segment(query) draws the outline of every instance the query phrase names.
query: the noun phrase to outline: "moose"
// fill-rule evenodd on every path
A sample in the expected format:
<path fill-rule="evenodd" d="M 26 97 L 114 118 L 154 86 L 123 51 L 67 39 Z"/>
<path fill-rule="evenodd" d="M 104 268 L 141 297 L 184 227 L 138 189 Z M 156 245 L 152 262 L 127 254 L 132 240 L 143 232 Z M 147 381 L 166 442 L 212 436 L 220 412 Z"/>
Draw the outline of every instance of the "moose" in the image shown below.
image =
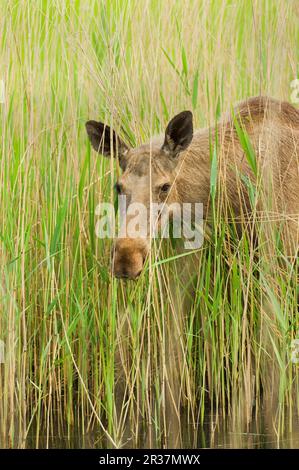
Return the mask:
<path fill-rule="evenodd" d="M 239 103 L 230 113 L 224 115 L 215 126 L 193 131 L 193 117 L 191 111 L 184 111 L 175 116 L 168 124 L 164 136 L 154 138 L 148 143 L 132 149 L 108 125 L 91 120 L 86 123 L 86 130 L 92 146 L 96 151 L 105 156 L 118 158 L 122 173 L 115 186 L 118 194 L 125 195 L 129 203 L 138 202 L 148 207 L 151 201 L 177 204 L 202 202 L 204 219 L 208 220 L 211 210 L 211 168 L 212 164 L 211 149 L 216 148 L 218 178 L 220 177 L 220 193 L 229 206 L 231 214 L 239 221 L 249 221 L 253 210 L 250 186 L 260 187 L 260 195 L 256 202 L 255 209 L 258 214 L 268 214 L 268 221 L 274 220 L 276 224 L 281 225 L 281 238 L 287 255 L 296 256 L 299 244 L 299 111 L 289 103 L 262 96 L 256 96 Z M 151 245 L 149 233 L 146 237 L 133 238 L 125 237 L 116 239 L 114 246 L 113 272 L 116 277 L 122 278 L 137 279 L 141 273 Z M 251 159 L 247 156 L 248 146 L 251 153 Z M 241 223 L 240 227 L 247 226 Z"/>

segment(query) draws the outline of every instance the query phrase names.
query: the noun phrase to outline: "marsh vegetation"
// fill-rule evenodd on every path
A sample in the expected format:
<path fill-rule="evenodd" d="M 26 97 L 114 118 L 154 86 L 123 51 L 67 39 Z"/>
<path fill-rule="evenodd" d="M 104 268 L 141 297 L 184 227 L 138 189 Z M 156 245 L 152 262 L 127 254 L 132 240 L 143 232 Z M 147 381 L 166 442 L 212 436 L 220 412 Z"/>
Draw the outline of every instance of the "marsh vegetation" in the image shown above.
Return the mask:
<path fill-rule="evenodd" d="M 0 105 L 0 339 L 5 343 L 5 363 L 0 365 L 0 447 L 44 447 L 58 445 L 50 436 L 79 436 L 78 445 L 87 445 L 84 436 L 96 435 L 92 445 L 115 446 L 160 445 L 200 445 L 271 446 L 298 446 L 299 368 L 292 360 L 292 341 L 299 337 L 298 292 L 298 262 L 287 259 L 276 233 L 271 234 L 271 253 L 253 243 L 249 236 L 237 237 L 233 227 L 214 213 L 213 227 L 202 248 L 193 253 L 180 250 L 172 242 L 154 245 L 151 259 L 137 283 L 118 281 L 110 275 L 111 242 L 95 237 L 97 202 L 115 200 L 114 186 L 119 169 L 113 160 L 98 158 L 87 140 L 84 125 L 87 119 L 96 118 L 112 126 L 132 147 L 163 131 L 171 116 L 184 109 L 192 109 L 196 128 L 213 125 L 223 112 L 245 97 L 263 94 L 290 101 L 290 82 L 298 76 L 299 53 L 298 2 L 281 0 L 203 1 L 118 0 L 112 1 L 0 0 L 0 78 L 5 82 L 5 102 Z M 216 164 L 211 175 L 211 195 L 218 191 Z M 269 439 L 254 441 L 253 434 L 263 434 L 266 428 Z M 209 439 L 195 438 L 209 428 Z M 230 432 L 242 438 L 229 441 Z M 191 437 L 186 444 L 186 429 Z"/>

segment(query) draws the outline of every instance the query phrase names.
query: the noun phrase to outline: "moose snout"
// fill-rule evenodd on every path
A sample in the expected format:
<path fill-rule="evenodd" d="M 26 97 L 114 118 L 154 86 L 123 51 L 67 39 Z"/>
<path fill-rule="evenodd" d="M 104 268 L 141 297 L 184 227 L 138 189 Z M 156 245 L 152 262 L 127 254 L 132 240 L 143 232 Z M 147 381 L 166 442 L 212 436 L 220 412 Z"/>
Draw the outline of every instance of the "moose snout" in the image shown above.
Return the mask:
<path fill-rule="evenodd" d="M 125 278 L 134 280 L 138 278 L 142 271 L 146 256 L 147 256 L 148 248 L 147 241 L 144 239 L 136 239 L 125 238 L 116 240 L 113 249 L 113 261 L 112 270 L 115 277 L 120 278 Z"/>

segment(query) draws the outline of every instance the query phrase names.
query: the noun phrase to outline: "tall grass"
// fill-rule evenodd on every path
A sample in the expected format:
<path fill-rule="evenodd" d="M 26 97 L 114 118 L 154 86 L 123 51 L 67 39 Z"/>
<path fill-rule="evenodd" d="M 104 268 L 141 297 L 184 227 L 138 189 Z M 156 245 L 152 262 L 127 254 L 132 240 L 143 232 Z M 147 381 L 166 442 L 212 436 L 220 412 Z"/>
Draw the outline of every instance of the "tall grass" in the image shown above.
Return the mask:
<path fill-rule="evenodd" d="M 164 129 L 171 116 L 183 109 L 192 109 L 197 127 L 213 125 L 216 118 L 238 100 L 261 93 L 289 100 L 291 80 L 298 76 L 299 51 L 298 6 L 297 1 L 202 1 L 118 0 L 112 1 L 0 0 L 0 78 L 5 80 L 6 100 L 0 107 L 0 337 L 5 343 L 5 364 L 0 365 L 0 446 L 25 446 L 27 436 L 34 432 L 33 446 L 50 445 L 50 436 L 60 430 L 70 435 L 96 429 L 103 434 L 105 445 L 121 446 L 129 435 L 131 445 L 135 445 L 146 428 L 147 444 L 179 445 L 182 407 L 193 433 L 209 413 L 216 422 L 220 414 L 246 431 L 253 415 L 264 413 L 277 442 L 299 412 L 298 367 L 291 363 L 290 344 L 298 334 L 298 266 L 276 261 L 282 256 L 276 242 L 270 264 L 257 259 L 249 238 L 227 237 L 227 225 L 218 218 L 210 239 L 197 254 L 178 256 L 176 249 L 165 244 L 159 258 L 165 263 L 153 262 L 136 284 L 115 281 L 110 274 L 110 241 L 97 239 L 95 233 L 95 206 L 102 200 L 114 200 L 113 188 L 118 170 L 113 162 L 97 156 L 92 152 L 85 133 L 84 122 L 97 117 L 113 126 L 130 145 L 137 145 Z M 217 191 L 215 162 L 211 189 Z M 262 299 L 271 304 L 271 314 Z"/>

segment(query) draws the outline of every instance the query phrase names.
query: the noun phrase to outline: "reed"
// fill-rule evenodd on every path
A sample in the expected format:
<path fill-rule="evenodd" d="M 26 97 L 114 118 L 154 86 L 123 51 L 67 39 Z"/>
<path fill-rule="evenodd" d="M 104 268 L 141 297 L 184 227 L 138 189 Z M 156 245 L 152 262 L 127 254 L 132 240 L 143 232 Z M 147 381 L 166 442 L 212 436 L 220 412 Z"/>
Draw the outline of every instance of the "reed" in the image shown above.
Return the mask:
<path fill-rule="evenodd" d="M 164 130 L 169 117 L 184 109 L 192 109 L 197 127 L 213 126 L 216 118 L 236 101 L 261 93 L 290 101 L 290 82 L 298 76 L 299 52 L 298 5 L 296 1 L 210 1 L 114 0 L 110 1 L 0 0 L 0 77 L 5 83 L 5 101 L 0 108 L 0 338 L 5 344 L 5 364 L 0 364 L 0 447 L 24 447 L 34 428 L 33 446 L 50 445 L 52 434 L 58 432 L 84 435 L 91 429 L 98 429 L 106 446 L 122 446 L 130 436 L 132 445 L 137 445 L 146 429 L 147 445 L 169 442 L 169 429 L 179 435 L 183 409 L 193 434 L 206 416 L 212 414 L 216 424 L 220 416 L 233 421 L 238 414 L 242 430 L 247 429 L 253 416 L 263 412 L 277 441 L 299 413 L 299 368 L 291 362 L 291 341 L 299 335 L 298 300 L 298 263 L 279 262 L 283 256 L 278 241 L 273 242 L 272 260 L 256 258 L 254 248 L 246 236 L 238 241 L 231 228 L 215 214 L 214 229 L 200 251 L 191 255 L 165 243 L 157 248 L 147 268 L 137 283 L 116 281 L 109 273 L 111 241 L 98 239 L 95 234 L 95 209 L 99 201 L 114 201 L 113 187 L 118 169 L 113 162 L 96 156 L 89 145 L 84 126 L 86 120 L 99 118 L 115 128 L 133 146 Z M 215 166 L 210 191 L 217 191 L 217 175 Z M 271 305 L 271 313 L 262 300 Z"/>

